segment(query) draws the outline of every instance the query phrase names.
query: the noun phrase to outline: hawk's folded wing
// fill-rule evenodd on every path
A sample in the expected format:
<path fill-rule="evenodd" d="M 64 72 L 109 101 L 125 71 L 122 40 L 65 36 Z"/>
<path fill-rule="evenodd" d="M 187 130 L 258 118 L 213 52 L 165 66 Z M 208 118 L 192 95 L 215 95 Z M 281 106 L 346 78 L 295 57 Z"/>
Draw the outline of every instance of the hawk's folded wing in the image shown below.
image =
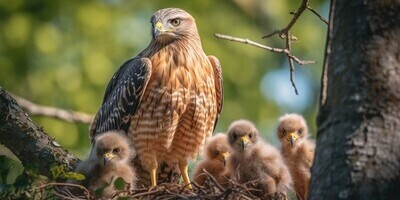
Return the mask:
<path fill-rule="evenodd" d="M 213 68 L 214 74 L 215 87 L 217 104 L 217 116 L 215 122 L 213 131 L 214 131 L 221 113 L 222 112 L 223 100 L 223 81 L 221 65 L 218 59 L 214 56 L 208 56 L 208 57 Z"/>
<path fill-rule="evenodd" d="M 112 130 L 122 130 L 126 133 L 128 131 L 131 116 L 135 113 L 140 104 L 141 98 L 145 90 L 151 76 L 151 61 L 147 58 L 136 57 L 125 62 L 114 75 L 107 87 L 103 100 L 102 105 L 96 115 L 90 129 L 90 137 L 92 141 L 97 134 Z"/>

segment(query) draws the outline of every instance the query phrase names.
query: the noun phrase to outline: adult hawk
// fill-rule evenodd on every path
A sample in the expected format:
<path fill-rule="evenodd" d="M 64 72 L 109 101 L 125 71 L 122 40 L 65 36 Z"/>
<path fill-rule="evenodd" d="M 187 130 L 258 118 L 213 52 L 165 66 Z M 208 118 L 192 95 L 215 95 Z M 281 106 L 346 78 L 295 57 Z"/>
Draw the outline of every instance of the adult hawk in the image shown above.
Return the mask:
<path fill-rule="evenodd" d="M 212 134 L 222 109 L 223 97 L 223 91 L 221 67 L 217 58 L 213 56 L 206 56 L 202 48 L 194 18 L 182 9 L 172 8 L 167 8 L 155 12 L 151 19 L 152 27 L 152 39 L 149 45 L 136 57 L 125 62 L 114 75 L 107 87 L 102 105 L 98 112 L 90 129 L 90 135 L 91 139 L 104 132 L 111 130 L 123 130 L 132 141 L 137 152 L 136 165 L 141 179 L 140 169 L 150 174 L 151 186 L 157 186 L 157 174 L 162 163 L 168 166 L 178 166 L 185 184 L 189 184 L 187 160 L 195 158 L 205 142 Z"/>

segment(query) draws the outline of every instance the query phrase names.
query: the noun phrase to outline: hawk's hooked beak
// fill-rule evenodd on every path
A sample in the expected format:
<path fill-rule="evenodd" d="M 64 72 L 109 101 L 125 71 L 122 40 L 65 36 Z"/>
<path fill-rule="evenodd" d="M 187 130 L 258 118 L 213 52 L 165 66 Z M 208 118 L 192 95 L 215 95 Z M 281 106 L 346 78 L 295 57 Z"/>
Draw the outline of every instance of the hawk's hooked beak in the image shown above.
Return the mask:
<path fill-rule="evenodd" d="M 249 139 L 248 135 L 244 135 L 246 136 L 243 136 L 240 138 L 240 142 L 242 150 L 243 150 L 244 152 L 245 148 L 250 141 L 250 137 Z"/>
<path fill-rule="evenodd" d="M 107 165 L 108 162 L 117 157 L 119 157 L 117 155 L 109 152 L 110 153 L 105 153 L 104 156 L 103 162 L 104 160 L 104 165 Z"/>
<path fill-rule="evenodd" d="M 294 142 L 300 137 L 295 133 L 297 132 L 293 132 L 289 134 L 287 138 L 287 139 L 290 143 L 291 146 L 293 146 Z"/>
<path fill-rule="evenodd" d="M 226 153 L 222 153 L 218 156 L 218 160 L 219 159 L 223 162 L 224 166 L 226 166 L 226 162 L 230 155 L 230 153 L 228 152 L 224 152 Z"/>
<path fill-rule="evenodd" d="M 164 29 L 163 25 L 159 20 L 154 26 L 153 35 L 154 33 L 154 38 L 155 38 L 166 33 L 167 32 L 169 31 L 165 29 Z"/>

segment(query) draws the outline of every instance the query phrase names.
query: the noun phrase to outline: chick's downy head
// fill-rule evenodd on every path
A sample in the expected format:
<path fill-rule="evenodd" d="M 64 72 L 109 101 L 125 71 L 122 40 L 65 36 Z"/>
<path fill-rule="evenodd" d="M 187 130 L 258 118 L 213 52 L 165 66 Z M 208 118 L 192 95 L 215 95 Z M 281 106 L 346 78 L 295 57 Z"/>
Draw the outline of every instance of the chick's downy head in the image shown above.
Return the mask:
<path fill-rule="evenodd" d="M 132 158 L 133 152 L 133 150 L 129 142 L 129 140 L 123 133 L 115 132 L 108 132 L 100 135 L 95 139 L 95 143 L 96 157 L 103 160 L 103 164 L 106 165 L 112 163 L 123 162 L 127 161 Z"/>
<path fill-rule="evenodd" d="M 294 147 L 300 143 L 303 139 L 307 138 L 308 134 L 308 128 L 305 120 L 302 115 L 294 114 L 285 114 L 279 119 L 277 131 L 277 136 L 283 146 L 289 146 Z"/>
<path fill-rule="evenodd" d="M 259 135 L 259 133 L 257 129 L 253 123 L 247 120 L 237 120 L 232 123 L 228 129 L 227 133 L 228 135 L 228 139 L 229 143 L 234 150 L 245 151 L 252 146 L 257 143 Z"/>
<path fill-rule="evenodd" d="M 218 133 L 213 137 L 211 139 L 206 145 L 206 155 L 208 159 L 215 159 L 220 161 L 224 163 L 225 166 L 227 159 L 230 155 L 229 149 L 230 150 L 227 137 L 226 135 L 222 133 Z"/>

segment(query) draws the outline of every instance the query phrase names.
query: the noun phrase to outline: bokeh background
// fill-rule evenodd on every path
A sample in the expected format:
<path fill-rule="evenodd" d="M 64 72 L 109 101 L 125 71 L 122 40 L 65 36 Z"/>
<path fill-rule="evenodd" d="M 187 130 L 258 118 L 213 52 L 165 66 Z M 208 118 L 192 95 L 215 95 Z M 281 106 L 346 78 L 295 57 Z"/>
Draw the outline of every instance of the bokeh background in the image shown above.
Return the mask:
<path fill-rule="evenodd" d="M 224 105 L 222 115 L 217 126 L 216 132 L 224 132 L 233 120 L 245 118 L 255 122 L 266 140 L 277 145 L 274 132 L 279 115 L 290 112 L 302 113 L 306 118 L 312 134 L 316 132 L 315 122 L 318 106 L 319 92 L 327 26 L 309 11 L 304 13 L 290 32 L 299 39 L 292 46 L 293 52 L 298 58 L 316 60 L 317 64 L 306 66 L 295 66 L 295 78 L 300 94 L 296 96 L 289 80 L 289 69 L 286 57 L 251 46 L 214 38 L 214 33 L 221 33 L 249 39 L 275 47 L 284 47 L 284 41 L 277 36 L 262 41 L 261 36 L 283 27 L 289 22 L 292 16 L 288 13 L 297 8 L 301 1 L 285 0 L 235 0 L 231 1 L 199 0 L 186 1 L 182 0 L 165 1 L 161 0 L 151 1 L 133 0 L 129 1 L 119 0 L 54 1 L 50 0 L 0 0 L 0 86 L 13 93 L 39 104 L 74 110 L 95 114 L 100 105 L 107 84 L 118 67 L 126 60 L 134 56 L 147 46 L 151 38 L 150 29 L 150 17 L 156 10 L 167 7 L 179 7 L 191 13 L 196 20 L 205 52 L 218 57 L 222 65 L 224 82 Z M 44 117 L 31 117 L 63 146 L 82 159 L 87 157 L 90 147 L 87 125 L 70 123 Z M 310 5 L 327 19 L 329 9 L 329 0 L 313 0 Z M 10 155 L 5 148 L 0 146 L 0 154 Z M 18 171 L 22 168 L 12 167 Z"/>

